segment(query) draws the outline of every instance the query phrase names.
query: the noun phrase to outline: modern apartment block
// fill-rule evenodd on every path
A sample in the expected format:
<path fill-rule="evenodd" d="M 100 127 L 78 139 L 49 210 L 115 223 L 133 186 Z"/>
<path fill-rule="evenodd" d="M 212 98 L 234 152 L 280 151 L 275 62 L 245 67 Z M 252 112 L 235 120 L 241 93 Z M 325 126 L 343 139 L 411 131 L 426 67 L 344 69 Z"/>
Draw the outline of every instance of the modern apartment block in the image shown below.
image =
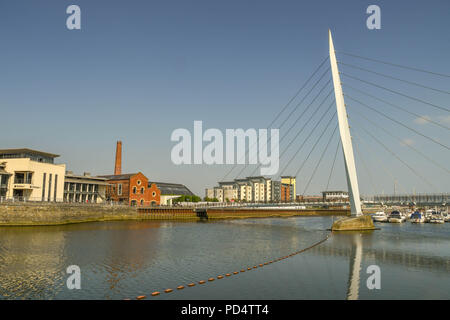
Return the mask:
<path fill-rule="evenodd" d="M 290 200 L 285 200 L 288 201 L 295 201 L 296 197 L 296 177 L 292 176 L 282 176 L 281 179 L 281 183 L 287 185 L 289 185 L 289 196 Z"/>
<path fill-rule="evenodd" d="M 64 202 L 77 203 L 103 203 L 106 199 L 106 189 L 109 184 L 107 183 L 106 178 L 94 177 L 86 172 L 82 175 L 76 175 L 71 171 L 67 171 L 65 176 L 64 189 Z"/>
<path fill-rule="evenodd" d="M 65 169 L 65 164 L 55 164 L 54 161 L 59 155 L 49 153 L 25 148 L 23 149 L 8 149 L 0 150 L 0 196 L 6 200 L 35 201 L 63 201 Z"/>

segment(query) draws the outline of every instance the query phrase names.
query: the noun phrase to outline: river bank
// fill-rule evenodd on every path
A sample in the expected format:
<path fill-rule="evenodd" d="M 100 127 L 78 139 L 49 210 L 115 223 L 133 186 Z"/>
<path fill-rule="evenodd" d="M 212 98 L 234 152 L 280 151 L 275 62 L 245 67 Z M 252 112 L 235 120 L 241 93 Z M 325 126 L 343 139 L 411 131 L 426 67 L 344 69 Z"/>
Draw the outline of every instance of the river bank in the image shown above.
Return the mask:
<path fill-rule="evenodd" d="M 161 207 L 151 208 L 136 208 L 127 206 L 93 205 L 87 205 L 60 203 L 9 203 L 0 205 L 0 226 L 30 226 L 59 225 L 88 222 L 115 221 L 142 220 L 187 220 L 191 221 L 202 220 L 237 219 L 279 217 L 308 216 L 344 216 L 349 215 L 349 210 L 343 209 L 303 209 L 299 210 L 277 209 L 245 208 L 212 208 L 204 209 L 182 208 L 165 208 Z"/>

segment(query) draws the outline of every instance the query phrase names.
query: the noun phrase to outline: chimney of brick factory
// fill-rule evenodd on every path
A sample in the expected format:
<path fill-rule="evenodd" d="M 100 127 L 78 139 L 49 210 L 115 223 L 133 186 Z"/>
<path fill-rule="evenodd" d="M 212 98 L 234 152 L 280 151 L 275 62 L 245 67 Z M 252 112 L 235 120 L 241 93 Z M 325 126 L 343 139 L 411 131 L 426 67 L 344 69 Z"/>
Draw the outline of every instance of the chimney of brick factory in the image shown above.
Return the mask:
<path fill-rule="evenodd" d="M 122 164 L 122 143 L 121 141 L 117 141 L 116 152 L 116 153 L 114 175 L 119 175 L 121 174 Z"/>

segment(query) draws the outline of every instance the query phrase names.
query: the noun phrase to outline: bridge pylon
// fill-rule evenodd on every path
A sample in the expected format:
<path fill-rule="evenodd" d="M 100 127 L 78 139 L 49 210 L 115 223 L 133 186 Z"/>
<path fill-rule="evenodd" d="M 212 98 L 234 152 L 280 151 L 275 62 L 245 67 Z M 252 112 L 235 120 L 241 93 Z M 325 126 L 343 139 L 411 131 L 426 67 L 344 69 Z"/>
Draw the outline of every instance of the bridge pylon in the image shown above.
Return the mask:
<path fill-rule="evenodd" d="M 336 57 L 331 31 L 329 29 L 329 53 L 334 89 L 340 135 L 344 158 L 347 181 L 352 218 L 343 219 L 336 221 L 333 225 L 332 230 L 362 230 L 375 229 L 371 217 L 362 215 L 361 203 L 357 177 L 354 155 L 347 114 Z"/>

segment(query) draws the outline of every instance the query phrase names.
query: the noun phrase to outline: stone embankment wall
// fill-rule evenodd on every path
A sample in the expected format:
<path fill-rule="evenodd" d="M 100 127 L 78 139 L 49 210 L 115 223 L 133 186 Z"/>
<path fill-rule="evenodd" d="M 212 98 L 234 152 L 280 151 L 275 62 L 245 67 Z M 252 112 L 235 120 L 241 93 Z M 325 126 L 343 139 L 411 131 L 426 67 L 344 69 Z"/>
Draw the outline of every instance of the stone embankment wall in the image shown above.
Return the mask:
<path fill-rule="evenodd" d="M 197 210 L 190 208 L 166 208 L 162 207 L 137 209 L 132 207 L 126 206 L 93 205 L 57 203 L 4 203 L 0 205 L 0 226 L 53 225 L 99 221 L 130 220 L 196 220 L 207 219 L 211 220 L 218 219 L 251 218 L 278 217 L 305 216 L 349 215 L 349 210 L 333 209 L 302 210 L 233 208 L 225 208 L 221 209 L 217 208 Z"/>

